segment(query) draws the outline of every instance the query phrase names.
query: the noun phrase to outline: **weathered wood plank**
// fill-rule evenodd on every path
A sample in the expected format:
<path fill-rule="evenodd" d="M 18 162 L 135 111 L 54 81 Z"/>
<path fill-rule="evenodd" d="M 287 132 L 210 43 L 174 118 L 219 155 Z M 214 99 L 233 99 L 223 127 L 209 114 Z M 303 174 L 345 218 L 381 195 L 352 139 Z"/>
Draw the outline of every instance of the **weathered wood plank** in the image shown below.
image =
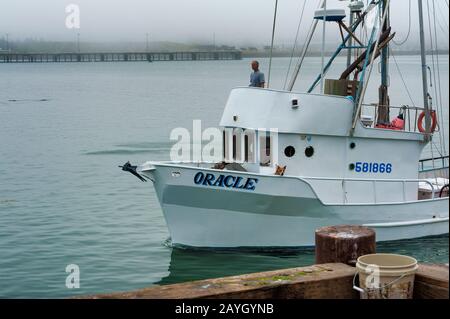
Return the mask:
<path fill-rule="evenodd" d="M 236 276 L 163 286 L 152 287 L 132 292 L 128 292 L 81 297 L 81 298 L 98 299 L 106 298 L 111 299 L 119 298 L 134 299 L 196 299 L 200 298 L 221 299 L 345 299 L 358 298 L 358 294 L 352 290 L 352 282 L 355 272 L 355 268 L 342 264 L 324 264 L 305 267 Z"/>
<path fill-rule="evenodd" d="M 449 299 L 449 267 L 445 265 L 439 265 L 421 264 L 416 274 L 414 286 L 414 299 Z"/>

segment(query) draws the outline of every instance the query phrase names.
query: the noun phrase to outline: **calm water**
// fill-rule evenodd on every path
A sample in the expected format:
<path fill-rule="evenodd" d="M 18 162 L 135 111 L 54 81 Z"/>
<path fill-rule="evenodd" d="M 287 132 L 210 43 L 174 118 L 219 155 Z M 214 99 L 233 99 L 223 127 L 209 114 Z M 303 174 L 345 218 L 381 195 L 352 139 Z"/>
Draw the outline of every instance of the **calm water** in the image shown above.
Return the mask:
<path fill-rule="evenodd" d="M 170 146 L 169 133 L 175 127 L 192 127 L 192 119 L 201 119 L 204 126 L 217 126 L 230 89 L 235 86 L 246 85 L 249 74 L 249 60 L 221 62 L 46 64 L 0 65 L 0 297 L 65 297 L 77 294 L 110 292 L 205 278 L 313 264 L 314 256 L 312 250 L 261 253 L 240 251 L 199 251 L 172 249 L 167 244 L 168 232 L 152 186 L 120 171 L 117 166 L 129 160 L 136 164 L 148 160 L 167 160 Z M 448 262 L 448 236 L 378 245 L 380 251 L 410 254 L 425 262 Z M 421 101 L 420 63 L 418 57 L 402 57 L 398 60 L 416 103 Z M 65 267 L 70 264 L 78 264 L 81 272 L 81 288 L 73 290 L 65 288 Z M 320 59 L 309 59 L 299 82 L 299 89 L 303 91 L 319 70 Z M 397 84 L 391 93 L 392 104 L 410 103 L 393 66 L 391 84 Z M 275 59 L 272 82 L 275 88 L 282 86 L 289 59 Z M 448 57 L 441 57 L 445 107 L 448 111 Z M 338 74 L 343 65 L 342 59 L 332 74 Z M 376 97 L 376 88 L 369 91 L 369 96 Z M 262 58 L 263 70 L 268 62 Z M 448 112 L 446 126 L 448 130 Z"/>

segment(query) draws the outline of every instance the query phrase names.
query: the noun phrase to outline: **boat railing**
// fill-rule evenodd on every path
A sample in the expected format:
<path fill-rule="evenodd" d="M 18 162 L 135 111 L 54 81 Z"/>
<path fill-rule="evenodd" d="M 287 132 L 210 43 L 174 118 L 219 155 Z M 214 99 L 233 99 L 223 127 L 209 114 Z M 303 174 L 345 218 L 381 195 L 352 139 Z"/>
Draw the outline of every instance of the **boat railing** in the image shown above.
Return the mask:
<path fill-rule="evenodd" d="M 347 194 L 347 187 L 349 183 L 354 182 L 371 183 L 373 188 L 373 204 L 378 204 L 393 203 L 380 200 L 379 195 L 377 191 L 378 185 L 384 183 L 402 183 L 402 203 L 408 202 L 407 189 L 407 184 L 414 184 L 418 186 L 422 182 L 430 186 L 431 194 L 431 200 L 436 199 L 436 191 L 439 191 L 433 183 L 428 180 L 424 179 L 380 179 L 346 178 L 329 178 L 313 177 L 309 177 L 305 180 L 328 181 L 333 181 L 340 182 L 342 186 L 342 204 L 346 205 L 350 204 L 354 205 L 355 203 L 348 201 Z"/>
<path fill-rule="evenodd" d="M 421 112 L 425 112 L 425 108 L 421 107 L 406 105 L 397 106 L 395 105 L 389 105 L 390 109 L 398 110 L 398 112 L 403 114 L 404 118 L 405 125 L 404 130 L 410 132 L 419 132 L 418 125 L 418 120 Z M 363 107 L 372 108 L 372 110 L 370 111 L 374 121 L 372 127 L 375 125 L 376 120 L 378 113 L 379 106 L 384 106 L 377 103 L 362 103 Z"/>
<path fill-rule="evenodd" d="M 435 169 L 439 169 L 446 168 L 449 166 L 449 156 L 447 156 L 449 155 L 431 158 L 425 158 L 420 160 L 419 163 L 419 169 L 420 171 L 424 171 L 431 168 Z"/>

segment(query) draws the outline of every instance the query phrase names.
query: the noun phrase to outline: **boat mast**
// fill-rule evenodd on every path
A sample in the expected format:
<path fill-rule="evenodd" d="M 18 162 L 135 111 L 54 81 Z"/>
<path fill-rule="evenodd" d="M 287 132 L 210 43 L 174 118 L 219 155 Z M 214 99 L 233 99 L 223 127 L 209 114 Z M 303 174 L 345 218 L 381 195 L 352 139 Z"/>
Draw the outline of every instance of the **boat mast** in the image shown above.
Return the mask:
<path fill-rule="evenodd" d="M 389 71 L 388 67 L 389 53 L 389 44 L 382 49 L 381 56 L 381 84 L 379 88 L 379 100 L 378 111 L 377 124 L 386 125 L 390 123 L 390 116 L 389 112 L 390 100 L 388 92 Z M 390 7 L 387 7 L 387 0 L 381 0 L 382 11 L 382 15 L 386 14 L 386 19 L 382 27 L 382 34 L 388 30 L 390 26 Z"/>
<path fill-rule="evenodd" d="M 431 137 L 430 131 L 431 125 L 431 119 L 429 105 L 428 101 L 429 95 L 428 90 L 427 67 L 425 48 L 424 24 L 423 19 L 423 0 L 418 0 L 419 14 L 420 38 L 421 55 L 422 71 L 423 93 L 423 100 L 425 112 L 425 125 L 426 129 L 425 138 L 426 141 L 430 141 Z"/>

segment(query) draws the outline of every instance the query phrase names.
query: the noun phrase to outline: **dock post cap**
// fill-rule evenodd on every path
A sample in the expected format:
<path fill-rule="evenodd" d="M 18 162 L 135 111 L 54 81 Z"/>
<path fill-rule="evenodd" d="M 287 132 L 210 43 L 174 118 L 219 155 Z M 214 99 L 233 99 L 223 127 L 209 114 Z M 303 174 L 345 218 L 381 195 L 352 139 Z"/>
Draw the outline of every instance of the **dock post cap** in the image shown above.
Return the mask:
<path fill-rule="evenodd" d="M 364 226 L 352 225 L 339 225 L 335 226 L 328 226 L 320 228 L 315 231 L 315 244 L 316 264 L 331 263 L 344 263 L 350 265 L 355 266 L 358 258 L 364 255 L 372 254 L 376 252 L 376 234 L 374 230 Z"/>

